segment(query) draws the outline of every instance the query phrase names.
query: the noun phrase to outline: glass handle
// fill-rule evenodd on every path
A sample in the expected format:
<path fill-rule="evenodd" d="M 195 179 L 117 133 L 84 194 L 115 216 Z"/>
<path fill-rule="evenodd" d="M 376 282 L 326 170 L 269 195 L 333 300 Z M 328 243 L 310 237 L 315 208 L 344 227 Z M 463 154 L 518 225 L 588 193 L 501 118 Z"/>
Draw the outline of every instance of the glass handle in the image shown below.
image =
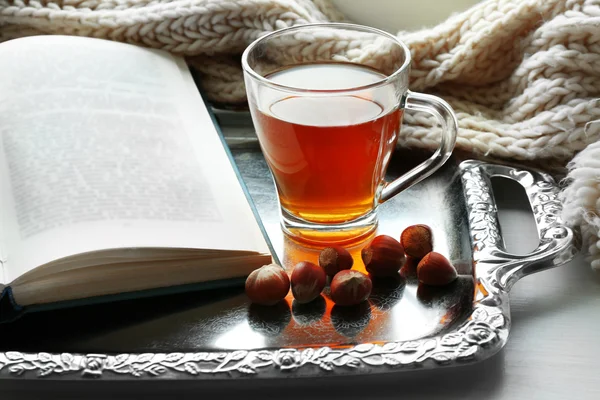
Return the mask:
<path fill-rule="evenodd" d="M 385 184 L 380 197 L 380 203 L 383 203 L 402 191 L 410 187 L 431 175 L 447 161 L 451 154 L 455 145 L 458 127 L 457 121 L 453 111 L 449 104 L 443 100 L 435 96 L 414 92 L 408 91 L 405 104 L 405 110 L 423 111 L 433 115 L 439 120 L 442 130 L 439 147 L 431 157 L 408 172 L 395 180 Z"/>

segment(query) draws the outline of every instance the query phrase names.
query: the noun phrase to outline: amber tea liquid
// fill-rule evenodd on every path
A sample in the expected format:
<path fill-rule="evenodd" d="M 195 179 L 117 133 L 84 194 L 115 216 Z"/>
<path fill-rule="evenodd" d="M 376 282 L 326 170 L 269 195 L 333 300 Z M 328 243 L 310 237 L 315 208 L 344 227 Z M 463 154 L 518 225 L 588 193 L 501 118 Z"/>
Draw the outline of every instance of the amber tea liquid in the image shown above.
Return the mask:
<path fill-rule="evenodd" d="M 262 149 L 273 173 L 282 208 L 290 214 L 303 220 L 323 224 L 338 224 L 354 220 L 373 211 L 391 153 L 395 145 L 401 122 L 401 111 L 397 106 L 387 109 L 364 92 L 359 95 L 309 96 L 281 95 L 265 103 L 251 105 Z M 270 81 L 288 86 L 314 89 L 349 88 L 367 85 L 385 78 L 382 74 L 365 67 L 346 64 L 329 63 L 295 66 L 279 71 L 267 76 Z"/>

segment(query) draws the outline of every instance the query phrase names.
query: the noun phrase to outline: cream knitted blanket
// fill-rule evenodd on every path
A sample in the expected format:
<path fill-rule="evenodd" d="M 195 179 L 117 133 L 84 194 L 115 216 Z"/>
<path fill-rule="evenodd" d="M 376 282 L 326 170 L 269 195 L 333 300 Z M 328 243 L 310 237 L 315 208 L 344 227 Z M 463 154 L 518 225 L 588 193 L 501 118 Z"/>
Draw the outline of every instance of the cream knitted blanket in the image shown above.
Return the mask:
<path fill-rule="evenodd" d="M 537 160 L 547 165 L 559 163 L 564 165 L 581 151 L 571 164 L 570 185 L 563 193 L 566 220 L 581 224 L 595 260 L 592 265 L 600 269 L 600 216 L 600 147 L 595 144 L 600 136 L 600 0 L 487 0 L 433 28 L 417 32 L 398 32 L 399 37 L 409 45 L 412 53 L 411 89 L 434 93 L 446 99 L 456 110 L 459 123 L 458 149 L 482 156 L 518 160 Z M 245 99 L 239 54 L 252 41 L 266 32 L 297 24 L 344 19 L 326 0 L 67 0 L 50 2 L 46 0 L 0 0 L 0 41 L 27 35 L 49 33 L 100 37 L 163 49 L 188 56 L 188 60 L 202 75 L 206 92 L 212 101 L 230 104 L 242 103 Z M 423 114 L 406 114 L 400 142 L 413 147 L 434 148 L 439 134 L 430 116 Z"/>

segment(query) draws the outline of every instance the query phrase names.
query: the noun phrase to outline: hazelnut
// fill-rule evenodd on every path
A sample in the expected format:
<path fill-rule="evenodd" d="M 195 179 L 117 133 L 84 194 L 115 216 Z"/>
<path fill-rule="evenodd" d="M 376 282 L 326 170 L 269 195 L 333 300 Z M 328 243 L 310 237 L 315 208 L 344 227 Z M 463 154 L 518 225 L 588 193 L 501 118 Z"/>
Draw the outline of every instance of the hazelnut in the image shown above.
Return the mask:
<path fill-rule="evenodd" d="M 407 255 L 415 258 L 420 259 L 433 250 L 432 237 L 432 230 L 426 225 L 418 224 L 420 225 L 413 225 L 408 227 L 402 232 L 400 240 L 406 254 Z"/>
<path fill-rule="evenodd" d="M 246 280 L 245 287 L 245 291 L 247 295 L 253 303 L 264 305 L 273 305 L 284 299 L 288 292 L 290 287 L 290 281 L 287 274 L 282 267 L 276 264 L 269 264 L 257 269 L 250 273 Z"/>
<path fill-rule="evenodd" d="M 298 303 L 307 303 L 319 297 L 326 284 L 326 275 L 324 270 L 318 266 L 310 262 L 303 261 L 296 265 L 291 275 L 291 287 L 293 296 Z"/>
<path fill-rule="evenodd" d="M 328 276 L 333 276 L 342 270 L 352 269 L 353 263 L 353 259 L 350 253 L 344 248 L 340 246 L 336 246 L 332 247 L 328 247 L 322 250 L 319 256 L 319 264 Z"/>
<path fill-rule="evenodd" d="M 441 286 L 449 284 L 457 278 L 457 272 L 453 265 L 441 254 L 434 252 L 430 252 L 420 261 L 417 267 L 417 275 L 419 282 L 428 285 L 437 286 Z"/>
<path fill-rule="evenodd" d="M 367 271 L 374 276 L 388 276 L 396 274 L 404 264 L 405 258 L 403 247 L 398 241 L 391 237 L 386 235 L 381 235 L 374 238 L 368 247 L 362 249 L 361 256 Z"/>
<path fill-rule="evenodd" d="M 372 288 L 372 281 L 367 275 L 355 270 L 343 270 L 335 275 L 331 282 L 330 291 L 331 298 L 338 306 L 346 306 L 358 304 L 366 300 L 370 295 Z"/>

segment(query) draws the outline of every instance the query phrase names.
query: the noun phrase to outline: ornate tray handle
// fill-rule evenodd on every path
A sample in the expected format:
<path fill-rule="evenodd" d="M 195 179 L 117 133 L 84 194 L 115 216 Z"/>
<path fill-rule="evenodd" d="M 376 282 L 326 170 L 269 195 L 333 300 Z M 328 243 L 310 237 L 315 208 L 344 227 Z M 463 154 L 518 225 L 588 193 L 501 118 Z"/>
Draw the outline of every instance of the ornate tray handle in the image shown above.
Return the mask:
<path fill-rule="evenodd" d="M 563 207 L 558 198 L 558 189 L 552 177 L 547 174 L 500 165 L 490 164 L 477 161 L 465 161 L 460 165 L 462 179 L 469 216 L 470 231 L 476 268 L 476 276 L 480 279 L 485 279 L 490 286 L 507 292 L 517 280 L 530 274 L 560 265 L 571 259 L 578 250 L 576 238 L 578 234 L 563 224 L 560 215 Z M 533 252 L 524 256 L 512 254 L 506 251 L 497 217 L 497 209 L 490 182 L 493 177 L 509 178 L 517 182 L 524 188 L 532 208 L 539 237 L 539 244 Z"/>

